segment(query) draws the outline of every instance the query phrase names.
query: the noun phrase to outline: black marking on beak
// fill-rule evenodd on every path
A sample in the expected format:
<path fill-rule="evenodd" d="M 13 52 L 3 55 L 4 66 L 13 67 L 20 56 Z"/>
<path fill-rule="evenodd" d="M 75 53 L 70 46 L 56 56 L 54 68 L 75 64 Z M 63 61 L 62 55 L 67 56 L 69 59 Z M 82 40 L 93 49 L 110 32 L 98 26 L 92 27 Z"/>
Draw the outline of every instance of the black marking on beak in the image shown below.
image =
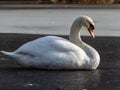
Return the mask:
<path fill-rule="evenodd" d="M 89 29 L 90 27 L 93 31 L 95 29 L 94 25 L 90 24 L 90 25 Z"/>

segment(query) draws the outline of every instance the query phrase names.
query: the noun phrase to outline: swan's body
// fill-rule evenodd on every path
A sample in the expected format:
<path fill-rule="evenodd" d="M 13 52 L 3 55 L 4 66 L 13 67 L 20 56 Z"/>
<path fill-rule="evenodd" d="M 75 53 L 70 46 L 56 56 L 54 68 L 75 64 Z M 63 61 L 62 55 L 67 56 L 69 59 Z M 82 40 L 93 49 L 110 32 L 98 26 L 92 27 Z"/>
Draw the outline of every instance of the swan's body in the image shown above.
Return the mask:
<path fill-rule="evenodd" d="M 70 37 L 70 41 L 62 38 L 61 37 L 53 36 L 48 36 L 40 38 L 37 39 L 29 42 L 23 45 L 15 51 L 13 52 L 9 52 L 1 51 L 1 52 L 14 58 L 15 58 L 15 62 L 25 67 L 31 67 L 45 69 L 95 69 L 98 67 L 100 60 L 100 58 L 98 52 L 90 46 L 83 42 L 79 36 L 80 34 L 80 29 L 83 25 L 91 29 L 91 25 L 94 24 L 91 18 L 87 17 L 88 16 L 84 16 L 76 19 L 71 28 Z M 94 37 L 93 33 L 91 31 L 91 35 Z"/>

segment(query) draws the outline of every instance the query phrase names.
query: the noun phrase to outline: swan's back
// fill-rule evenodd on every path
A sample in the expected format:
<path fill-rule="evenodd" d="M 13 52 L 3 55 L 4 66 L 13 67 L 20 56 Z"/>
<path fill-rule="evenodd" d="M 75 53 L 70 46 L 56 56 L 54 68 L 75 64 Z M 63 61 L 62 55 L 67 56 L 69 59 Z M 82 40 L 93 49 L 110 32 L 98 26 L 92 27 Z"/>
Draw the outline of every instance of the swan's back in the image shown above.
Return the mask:
<path fill-rule="evenodd" d="M 74 44 L 67 40 L 60 37 L 52 36 L 47 36 L 45 37 L 36 39 L 36 40 L 29 42 L 23 45 L 14 52 L 14 53 L 23 54 L 28 53 L 30 54 L 26 54 L 24 58 L 23 59 L 23 55 L 21 58 L 18 58 L 23 60 L 21 61 L 28 63 L 26 59 L 27 58 L 29 59 L 30 63 L 33 63 L 30 65 L 35 65 L 34 67 L 36 66 L 42 68 L 40 67 L 47 68 L 65 68 L 63 69 L 68 68 L 68 69 L 83 67 L 84 63 L 85 65 L 85 61 L 86 59 L 86 63 L 88 59 L 85 52 L 80 48 Z M 32 56 L 30 57 L 26 57 L 26 55 Z"/>

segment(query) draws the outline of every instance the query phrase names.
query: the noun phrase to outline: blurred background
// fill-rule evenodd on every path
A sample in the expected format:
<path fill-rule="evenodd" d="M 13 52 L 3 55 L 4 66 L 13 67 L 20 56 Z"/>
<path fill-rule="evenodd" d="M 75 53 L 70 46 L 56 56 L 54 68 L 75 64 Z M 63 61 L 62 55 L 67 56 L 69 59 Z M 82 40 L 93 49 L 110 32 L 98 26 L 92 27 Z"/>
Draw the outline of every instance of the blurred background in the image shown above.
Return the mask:
<path fill-rule="evenodd" d="M 0 0 L 0 4 L 119 4 L 120 2 L 120 0 Z"/>

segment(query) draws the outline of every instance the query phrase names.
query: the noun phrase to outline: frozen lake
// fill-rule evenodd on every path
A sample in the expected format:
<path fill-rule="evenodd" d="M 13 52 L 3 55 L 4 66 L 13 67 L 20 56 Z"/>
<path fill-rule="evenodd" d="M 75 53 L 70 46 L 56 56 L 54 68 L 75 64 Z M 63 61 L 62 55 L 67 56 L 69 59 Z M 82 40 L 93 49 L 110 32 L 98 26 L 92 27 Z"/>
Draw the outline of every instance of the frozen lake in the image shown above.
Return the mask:
<path fill-rule="evenodd" d="M 82 9 L 33 9 L 23 10 L 17 9 L 19 10 L 0 10 L 0 33 L 22 33 L 39 34 L 59 34 L 68 35 L 70 30 L 71 25 L 75 19 L 76 18 L 82 15 L 87 15 L 93 18 L 95 22 L 96 27 L 95 34 L 98 36 L 120 36 L 120 13 L 119 9 Z M 82 33 L 82 35 L 89 35 L 87 31 L 88 30 L 83 30 Z"/>
<path fill-rule="evenodd" d="M 101 59 L 99 67 L 96 70 L 92 71 L 80 71 L 82 70 L 74 71 L 68 71 L 70 70 L 62 71 L 54 71 L 46 70 L 32 69 L 26 68 L 28 69 L 22 68 L 20 67 L 13 62 L 12 63 L 13 58 L 10 58 L 0 53 L 0 89 L 3 90 L 49 90 L 120 90 L 120 44 L 120 37 L 96 37 L 94 40 L 89 37 L 85 36 L 84 35 L 83 40 L 92 46 L 100 53 Z M 45 35 L 22 34 L 0 34 L 0 44 L 0 50 L 11 51 L 13 51 L 24 43 L 35 39 L 36 38 L 44 36 Z M 62 36 L 60 37 L 67 38 L 68 40 L 68 36 Z"/>

